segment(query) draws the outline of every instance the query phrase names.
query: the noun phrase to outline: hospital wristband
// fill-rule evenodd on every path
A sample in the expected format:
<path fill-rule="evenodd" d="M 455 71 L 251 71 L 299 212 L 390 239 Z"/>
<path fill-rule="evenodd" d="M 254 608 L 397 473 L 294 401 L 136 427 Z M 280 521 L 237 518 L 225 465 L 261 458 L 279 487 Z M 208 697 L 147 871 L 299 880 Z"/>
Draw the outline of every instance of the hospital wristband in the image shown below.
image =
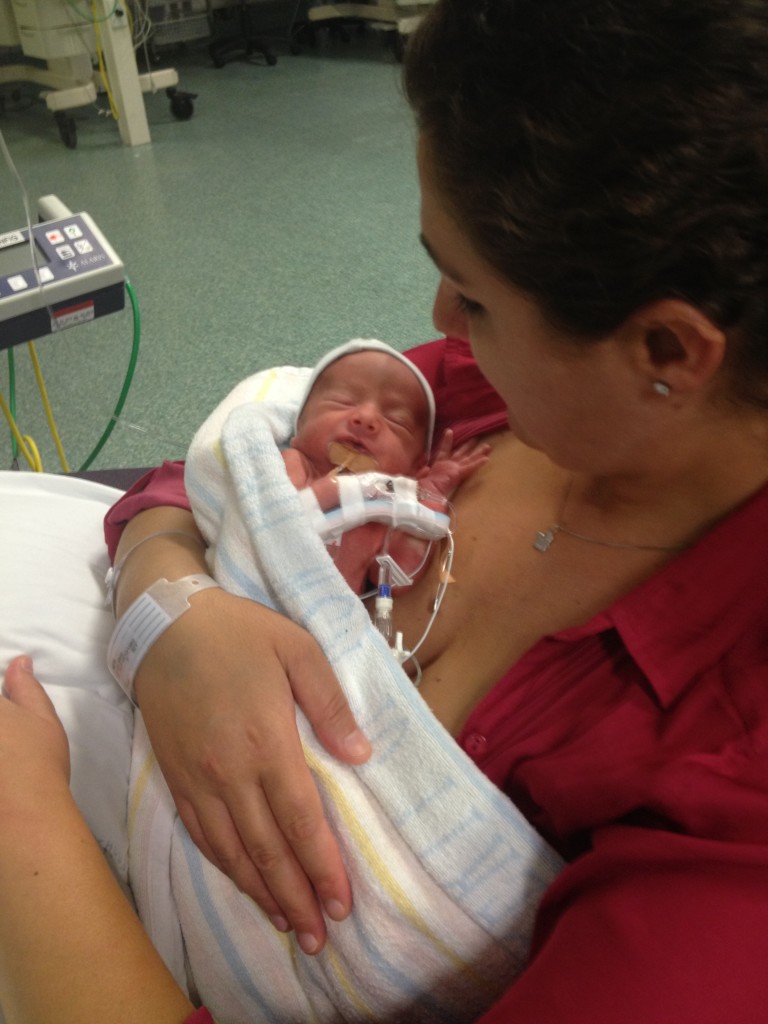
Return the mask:
<path fill-rule="evenodd" d="M 139 539 L 127 552 L 119 563 L 109 568 L 105 576 L 106 596 L 106 602 L 115 614 L 116 594 L 120 573 L 128 560 L 142 545 L 159 537 L 178 536 L 183 536 L 205 547 L 205 541 L 198 535 L 182 530 L 162 530 L 151 533 Z"/>
<path fill-rule="evenodd" d="M 107 662 L 109 670 L 127 696 L 136 704 L 134 684 L 136 674 L 146 654 L 159 637 L 182 615 L 191 608 L 190 597 L 203 590 L 219 586 L 211 577 L 203 574 L 192 574 L 171 582 L 164 578 L 158 579 L 133 602 L 117 622 L 107 649 Z"/>

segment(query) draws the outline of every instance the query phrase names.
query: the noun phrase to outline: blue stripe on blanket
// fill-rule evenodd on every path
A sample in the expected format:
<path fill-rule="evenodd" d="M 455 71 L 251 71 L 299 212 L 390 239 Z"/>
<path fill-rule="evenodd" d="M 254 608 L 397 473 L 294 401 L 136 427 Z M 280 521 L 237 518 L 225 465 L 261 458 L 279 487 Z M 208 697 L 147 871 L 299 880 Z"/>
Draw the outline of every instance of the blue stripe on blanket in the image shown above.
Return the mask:
<path fill-rule="evenodd" d="M 232 558 L 229 552 L 222 552 L 219 559 L 220 568 L 226 575 L 226 579 L 218 582 L 227 583 L 227 589 L 242 596 L 246 596 L 268 607 L 274 607 L 274 602 L 264 587 L 255 584 L 249 580 L 248 575 L 239 562 Z"/>
<path fill-rule="evenodd" d="M 176 827 L 176 839 L 181 841 L 183 851 L 191 882 L 202 912 L 212 935 L 238 984 L 264 1016 L 264 1020 L 270 1024 L 284 1024 L 280 1016 L 273 1011 L 268 997 L 263 996 L 243 961 L 219 912 L 211 897 L 211 893 L 204 876 L 203 867 L 205 863 L 184 827 Z M 265 920 L 264 927 L 271 927 Z"/>

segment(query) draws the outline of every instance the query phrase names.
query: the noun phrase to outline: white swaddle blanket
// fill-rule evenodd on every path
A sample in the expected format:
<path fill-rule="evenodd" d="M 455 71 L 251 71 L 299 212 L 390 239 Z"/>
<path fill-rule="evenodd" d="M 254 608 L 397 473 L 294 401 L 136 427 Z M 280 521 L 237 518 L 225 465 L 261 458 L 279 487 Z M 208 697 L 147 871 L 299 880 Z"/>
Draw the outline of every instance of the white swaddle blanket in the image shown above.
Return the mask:
<path fill-rule="evenodd" d="M 508 799 L 492 785 L 437 722 L 372 625 L 361 602 L 346 585 L 317 535 L 307 527 L 296 492 L 286 476 L 278 445 L 288 440 L 307 371 L 288 368 L 249 378 L 213 414 L 195 437 L 187 461 L 187 487 L 198 523 L 210 544 L 210 569 L 223 587 L 277 608 L 309 630 L 324 649 L 375 752 L 368 764 L 345 767 L 323 751 L 300 710 L 297 717 L 305 752 L 343 851 L 356 903 L 349 921 L 329 924 L 328 947 L 317 957 L 303 956 L 292 937 L 278 934 L 255 905 L 197 851 L 176 815 L 139 720 L 136 731 L 129 826 L 131 841 L 131 881 L 142 918 L 174 973 L 182 979 L 186 968 L 193 987 L 221 1024 L 265 1022 L 395 1020 L 449 1022 L 470 1021 L 492 1003 L 526 962 L 535 907 L 561 862 Z"/>

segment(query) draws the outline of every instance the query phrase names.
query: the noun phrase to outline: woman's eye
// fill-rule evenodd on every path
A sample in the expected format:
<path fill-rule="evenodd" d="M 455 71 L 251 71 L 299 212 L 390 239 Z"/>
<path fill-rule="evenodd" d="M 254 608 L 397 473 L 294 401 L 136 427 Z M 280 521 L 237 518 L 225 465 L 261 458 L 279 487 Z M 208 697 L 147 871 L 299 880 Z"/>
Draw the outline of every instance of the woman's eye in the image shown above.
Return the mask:
<path fill-rule="evenodd" d="M 481 304 L 474 301 L 468 298 L 460 292 L 455 292 L 455 300 L 458 310 L 462 313 L 469 316 L 476 315 L 484 311 Z"/>

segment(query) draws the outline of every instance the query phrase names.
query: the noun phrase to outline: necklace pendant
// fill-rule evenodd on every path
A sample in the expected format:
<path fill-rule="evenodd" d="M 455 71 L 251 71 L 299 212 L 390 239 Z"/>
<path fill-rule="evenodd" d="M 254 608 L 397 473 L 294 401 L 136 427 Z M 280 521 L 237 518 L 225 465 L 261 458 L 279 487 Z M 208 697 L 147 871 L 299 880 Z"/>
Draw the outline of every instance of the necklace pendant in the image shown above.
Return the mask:
<path fill-rule="evenodd" d="M 537 532 L 536 537 L 533 543 L 533 548 L 539 552 L 546 553 L 551 546 L 555 538 L 557 530 L 553 527 L 546 530 Z"/>

